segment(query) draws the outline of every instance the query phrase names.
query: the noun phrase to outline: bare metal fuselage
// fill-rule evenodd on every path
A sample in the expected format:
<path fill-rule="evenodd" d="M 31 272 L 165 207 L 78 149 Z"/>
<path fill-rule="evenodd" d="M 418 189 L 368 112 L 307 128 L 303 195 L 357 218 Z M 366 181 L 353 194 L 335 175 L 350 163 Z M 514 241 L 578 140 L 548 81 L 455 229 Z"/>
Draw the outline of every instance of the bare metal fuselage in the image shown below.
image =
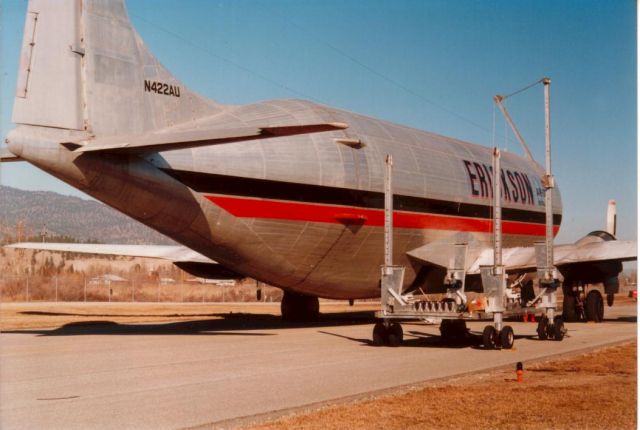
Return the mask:
<path fill-rule="evenodd" d="M 74 154 L 59 144 L 76 132 L 20 125 L 15 131 L 11 151 L 79 189 L 235 271 L 285 289 L 327 298 L 362 298 L 379 296 L 380 266 L 383 262 L 383 159 L 387 153 L 394 157 L 394 262 L 407 266 L 406 285 L 417 282 L 435 285 L 441 283 L 440 274 L 415 281 L 421 266 L 407 257 L 406 252 L 462 231 L 491 246 L 492 157 L 489 148 L 303 101 L 285 100 L 227 108 L 215 115 L 178 126 L 174 129 L 208 126 L 238 127 L 265 124 L 298 124 L 342 121 L 350 126 L 345 130 L 224 144 L 141 155 L 97 154 Z M 529 160 L 504 152 L 502 162 L 504 246 L 530 245 L 544 235 L 544 203 L 540 179 Z M 556 231 L 559 226 L 561 207 L 559 192 L 555 192 L 554 201 Z"/>

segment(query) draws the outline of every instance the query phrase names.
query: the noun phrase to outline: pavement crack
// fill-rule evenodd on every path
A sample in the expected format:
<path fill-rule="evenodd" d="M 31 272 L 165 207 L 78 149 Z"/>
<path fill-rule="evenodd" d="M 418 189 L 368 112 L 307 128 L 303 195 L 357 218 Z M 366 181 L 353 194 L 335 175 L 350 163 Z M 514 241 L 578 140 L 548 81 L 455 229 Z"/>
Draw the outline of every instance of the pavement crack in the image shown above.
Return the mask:
<path fill-rule="evenodd" d="M 75 395 L 74 396 L 56 397 L 42 398 L 38 398 L 35 400 L 42 401 L 46 401 L 65 400 L 78 398 L 81 396 Z"/>

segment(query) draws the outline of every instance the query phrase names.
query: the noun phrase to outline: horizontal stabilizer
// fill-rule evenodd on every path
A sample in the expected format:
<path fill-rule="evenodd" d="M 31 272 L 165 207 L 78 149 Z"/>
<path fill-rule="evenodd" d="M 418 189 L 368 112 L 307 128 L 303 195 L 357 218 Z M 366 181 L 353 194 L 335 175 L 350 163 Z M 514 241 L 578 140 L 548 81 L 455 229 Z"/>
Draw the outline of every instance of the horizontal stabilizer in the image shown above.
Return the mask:
<path fill-rule="evenodd" d="M 139 153 L 164 151 L 261 139 L 307 134 L 345 129 L 349 125 L 342 123 L 321 123 L 319 124 L 289 125 L 257 127 L 248 127 L 228 129 L 204 129 L 169 131 L 139 135 L 117 136 L 94 139 L 76 142 L 66 142 L 62 144 L 74 152 L 82 153 L 99 151 L 116 153 L 120 152 Z"/>
<path fill-rule="evenodd" d="M 10 162 L 23 161 L 21 158 L 13 154 L 5 148 L 1 149 L 0 150 L 0 162 Z"/>

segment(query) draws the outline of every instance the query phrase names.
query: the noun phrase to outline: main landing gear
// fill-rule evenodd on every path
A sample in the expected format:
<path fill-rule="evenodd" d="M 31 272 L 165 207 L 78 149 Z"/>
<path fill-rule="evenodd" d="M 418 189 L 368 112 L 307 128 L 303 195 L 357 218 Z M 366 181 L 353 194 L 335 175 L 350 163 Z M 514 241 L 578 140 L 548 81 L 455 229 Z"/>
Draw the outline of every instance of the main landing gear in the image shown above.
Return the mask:
<path fill-rule="evenodd" d="M 604 300 L 602 295 L 599 290 L 592 289 L 587 293 L 585 286 L 580 282 L 563 284 L 563 291 L 564 295 L 563 304 L 563 319 L 568 322 L 572 322 L 584 320 L 598 323 L 604 320 Z M 607 295 L 607 301 L 612 302 L 613 298 Z"/>
<path fill-rule="evenodd" d="M 587 321 L 600 322 L 604 320 L 604 302 L 602 296 L 600 292 L 596 290 L 590 290 L 586 297 L 586 302 L 584 308 L 585 317 Z"/>
<path fill-rule="evenodd" d="M 285 291 L 281 303 L 281 312 L 283 320 L 289 322 L 305 322 L 316 321 L 319 316 L 319 302 L 317 297 L 300 294 L 287 291 Z"/>

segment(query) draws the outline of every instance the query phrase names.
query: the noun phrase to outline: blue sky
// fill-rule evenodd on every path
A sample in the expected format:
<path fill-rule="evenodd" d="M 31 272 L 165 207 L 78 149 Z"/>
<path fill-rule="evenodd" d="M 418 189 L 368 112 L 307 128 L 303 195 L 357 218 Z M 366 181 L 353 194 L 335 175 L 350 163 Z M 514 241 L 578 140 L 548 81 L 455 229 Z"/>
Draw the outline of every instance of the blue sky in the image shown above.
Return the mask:
<path fill-rule="evenodd" d="M 133 23 L 153 53 L 187 86 L 222 103 L 238 104 L 278 98 L 302 98 L 489 146 L 495 141 L 500 147 L 522 153 L 497 110 L 494 134 L 492 95 L 514 91 L 544 76 L 551 76 L 552 124 L 554 171 L 563 196 L 564 216 L 559 242 L 573 242 L 590 230 L 604 228 L 607 200 L 617 199 L 619 236 L 628 239 L 637 238 L 636 3 L 630 0 L 606 1 L 448 1 L 280 0 L 261 1 L 201 0 L 128 0 L 128 7 Z M 0 135 L 9 132 L 18 57 L 26 0 L 2 0 L 1 4 L 0 61 Z M 542 86 L 538 86 L 508 101 L 508 108 L 539 161 L 544 157 Z M 0 182 L 23 189 L 44 189 L 77 195 L 81 193 L 21 162 L 0 166 Z"/>

